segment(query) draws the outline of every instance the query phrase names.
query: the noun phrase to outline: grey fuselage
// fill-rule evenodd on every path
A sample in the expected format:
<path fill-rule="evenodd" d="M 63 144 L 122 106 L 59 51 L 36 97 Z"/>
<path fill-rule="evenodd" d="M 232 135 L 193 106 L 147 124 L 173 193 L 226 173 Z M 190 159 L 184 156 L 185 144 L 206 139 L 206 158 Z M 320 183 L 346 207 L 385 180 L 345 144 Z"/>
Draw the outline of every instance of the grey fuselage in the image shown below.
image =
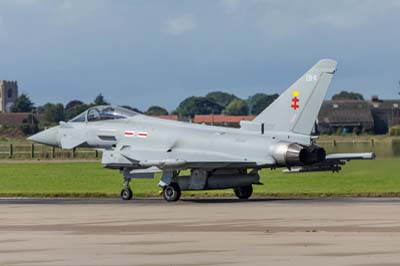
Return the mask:
<path fill-rule="evenodd" d="M 311 136 L 301 135 L 287 132 L 285 133 L 264 131 L 264 134 L 261 130 L 248 130 L 188 123 L 155 118 L 138 114 L 135 116 L 125 119 L 77 123 L 73 123 L 74 130 L 78 131 L 87 140 L 82 146 L 104 149 L 112 149 L 122 145 L 129 145 L 134 150 L 148 149 L 163 152 L 168 156 L 168 151 L 175 150 L 179 151 L 181 150 L 194 152 L 212 156 L 218 158 L 219 155 L 224 158 L 230 158 L 235 161 L 248 161 L 257 162 L 262 165 L 266 162 L 269 166 L 274 165 L 271 161 L 274 156 L 278 143 L 297 143 L 307 146 L 312 144 L 312 140 Z M 147 137 L 137 137 L 138 132 L 143 132 L 147 133 Z M 126 131 L 134 132 L 136 136 L 125 136 Z"/>

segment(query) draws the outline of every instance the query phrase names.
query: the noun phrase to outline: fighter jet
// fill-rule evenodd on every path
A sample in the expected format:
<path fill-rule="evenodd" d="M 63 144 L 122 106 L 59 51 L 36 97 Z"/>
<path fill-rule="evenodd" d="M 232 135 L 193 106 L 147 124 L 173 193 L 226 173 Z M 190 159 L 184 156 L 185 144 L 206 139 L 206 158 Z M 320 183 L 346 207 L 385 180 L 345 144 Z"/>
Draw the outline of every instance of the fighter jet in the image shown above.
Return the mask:
<path fill-rule="evenodd" d="M 375 153 L 364 153 L 332 154 L 327 155 L 324 149 L 315 143 L 316 137 L 311 134 L 319 111 L 336 68 L 337 63 L 333 60 L 323 59 L 312 67 L 252 121 L 242 121 L 239 129 L 165 120 L 147 116 L 121 107 L 105 106 L 95 106 L 67 122 L 62 122 L 57 126 L 43 131 L 27 139 L 35 142 L 70 149 L 78 147 L 90 147 L 102 150 L 102 163 L 106 168 L 119 169 L 124 179 L 121 197 L 124 201 L 133 198 L 130 182 L 134 178 L 154 178 L 156 172 L 162 173 L 159 185 L 163 190 L 162 195 L 166 201 L 171 202 L 179 200 L 181 196 L 181 191 L 219 189 L 233 189 L 238 199 L 248 199 L 252 194 L 254 185 L 260 185 L 259 170 L 266 168 L 286 167 L 285 172 L 293 173 L 315 171 L 340 171 L 342 166 L 346 161 L 358 159 L 375 159 Z"/>

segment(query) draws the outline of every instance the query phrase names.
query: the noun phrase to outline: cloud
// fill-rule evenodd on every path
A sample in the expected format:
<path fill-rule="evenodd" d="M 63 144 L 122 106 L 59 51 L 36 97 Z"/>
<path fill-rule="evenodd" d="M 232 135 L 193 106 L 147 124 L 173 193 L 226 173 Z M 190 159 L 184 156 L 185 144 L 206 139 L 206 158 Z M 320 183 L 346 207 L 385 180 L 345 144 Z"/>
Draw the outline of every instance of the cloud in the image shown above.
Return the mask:
<path fill-rule="evenodd" d="M 73 5 L 71 1 L 66 0 L 62 2 L 61 2 L 59 6 L 60 9 L 63 9 L 68 10 L 73 8 Z"/>
<path fill-rule="evenodd" d="M 197 25 L 193 16 L 191 15 L 185 15 L 177 17 L 176 17 L 169 20 L 165 23 L 163 30 L 164 33 L 177 36 L 194 30 L 197 26 Z"/>
<path fill-rule="evenodd" d="M 81 28 L 87 26 L 92 22 L 97 26 L 105 16 L 112 16 L 111 2 L 104 0 L 90 0 L 80 1 L 65 0 L 61 1 L 57 1 L 53 6 L 56 15 L 55 24 L 62 26 L 68 26 L 77 25 Z"/>
<path fill-rule="evenodd" d="M 357 1 L 353 0 L 328 2 L 320 1 L 299 1 L 295 2 L 281 1 L 277 2 L 273 1 L 267 1 L 253 0 L 247 2 L 246 8 L 246 12 L 251 12 L 256 22 L 257 27 L 265 32 L 272 38 L 281 39 L 287 37 L 302 35 L 308 32 L 313 32 L 317 29 L 324 28 L 327 30 L 348 31 L 357 30 L 365 26 L 376 24 L 380 21 L 384 21 L 388 13 L 400 8 L 399 1 L 383 1 L 379 4 L 372 0 Z"/>
<path fill-rule="evenodd" d="M 377 5 L 375 1 L 366 0 L 360 2 L 356 1 L 340 2 L 333 6 L 327 4 L 320 7 L 319 15 L 314 15 L 312 20 L 311 18 L 308 23 L 325 25 L 334 29 L 343 30 L 353 30 L 368 24 L 375 24 L 380 18 L 384 17 L 386 13 L 396 7 L 395 2 L 390 1 Z"/>
<path fill-rule="evenodd" d="M 26 7 L 30 7 L 41 3 L 40 2 L 39 0 L 3 0 L 2 3 L 6 5 L 13 6 Z M 43 1 L 42 2 L 43 4 Z"/>
<path fill-rule="evenodd" d="M 230 13 L 235 11 L 239 8 L 241 0 L 220 0 L 220 6 L 226 11 Z"/>

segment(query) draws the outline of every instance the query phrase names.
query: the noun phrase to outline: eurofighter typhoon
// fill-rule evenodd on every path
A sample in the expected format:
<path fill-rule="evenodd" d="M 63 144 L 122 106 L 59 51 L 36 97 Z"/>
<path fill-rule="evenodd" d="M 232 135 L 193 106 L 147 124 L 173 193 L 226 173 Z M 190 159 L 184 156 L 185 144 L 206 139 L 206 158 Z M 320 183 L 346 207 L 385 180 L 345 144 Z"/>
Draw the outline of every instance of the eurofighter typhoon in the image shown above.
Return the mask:
<path fill-rule="evenodd" d="M 179 200 L 182 191 L 192 190 L 233 189 L 238 199 L 248 199 L 252 194 L 254 185 L 261 184 L 258 172 L 264 168 L 286 167 L 285 172 L 332 171 L 340 171 L 345 161 L 356 159 L 375 159 L 374 153 L 366 153 L 326 154 L 323 148 L 315 144 L 315 138 L 312 133 L 319 111 L 336 68 L 337 63 L 329 58 L 319 61 L 252 121 L 242 121 L 239 128 L 229 128 L 165 120 L 147 116 L 120 107 L 104 106 L 93 107 L 69 121 L 33 135 L 28 139 L 35 142 L 70 149 L 78 147 L 90 147 L 102 150 L 102 163 L 106 168 L 119 169 L 123 176 L 124 180 L 121 198 L 126 201 L 132 198 L 130 183 L 131 178 L 154 178 L 155 173 L 162 172 L 159 186 L 163 188 L 163 198 L 170 202 Z M 187 175 L 182 174 L 182 170 L 190 170 Z"/>

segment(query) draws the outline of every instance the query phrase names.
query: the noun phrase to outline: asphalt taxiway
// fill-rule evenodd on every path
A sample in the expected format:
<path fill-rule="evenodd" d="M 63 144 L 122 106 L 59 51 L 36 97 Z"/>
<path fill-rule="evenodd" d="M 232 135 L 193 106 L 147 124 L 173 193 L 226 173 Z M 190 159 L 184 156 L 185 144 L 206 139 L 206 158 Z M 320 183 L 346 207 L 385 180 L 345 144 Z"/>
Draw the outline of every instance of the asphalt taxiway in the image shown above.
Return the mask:
<path fill-rule="evenodd" d="M 320 265 L 389 266 L 400 265 L 400 199 L 382 198 L 362 199 L 358 198 L 290 199 L 267 198 L 244 201 L 226 199 L 188 199 L 172 204 L 159 199 L 138 199 L 126 202 L 116 199 L 0 199 L 0 265 L 201 265 Z"/>

